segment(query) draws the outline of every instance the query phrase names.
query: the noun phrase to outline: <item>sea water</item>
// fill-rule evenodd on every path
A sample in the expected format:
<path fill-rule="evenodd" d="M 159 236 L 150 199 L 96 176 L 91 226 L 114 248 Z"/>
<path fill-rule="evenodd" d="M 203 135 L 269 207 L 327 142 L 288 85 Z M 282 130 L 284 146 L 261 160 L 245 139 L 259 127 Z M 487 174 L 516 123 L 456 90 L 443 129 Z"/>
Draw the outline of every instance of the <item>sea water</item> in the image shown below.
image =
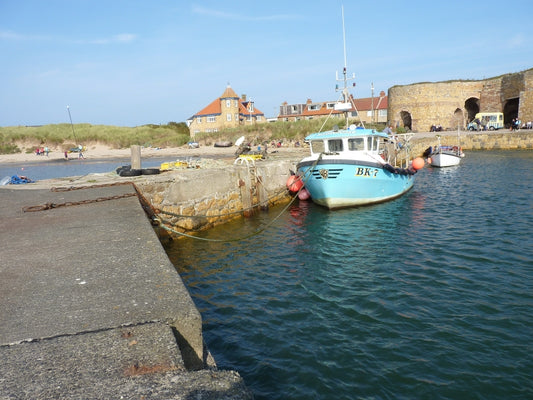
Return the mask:
<path fill-rule="evenodd" d="M 25 176 L 34 181 L 49 179 L 68 177 L 81 176 L 94 173 L 112 173 L 119 167 L 123 165 L 131 165 L 130 158 L 118 159 L 76 159 L 66 160 L 59 158 L 46 158 L 46 156 L 35 156 L 38 162 L 19 162 L 0 164 L 0 179 L 14 175 Z M 168 156 L 167 159 L 159 158 L 148 158 L 142 161 L 142 168 L 159 167 L 162 162 L 168 161 Z"/>
<path fill-rule="evenodd" d="M 286 209 L 278 207 L 249 218 L 220 226 L 200 235 L 204 240 L 186 238 L 172 242 L 166 249 L 203 316 L 205 341 L 220 368 L 237 370 L 259 399 L 533 399 L 533 151 L 493 151 L 489 152 L 468 152 L 459 166 L 444 169 L 426 168 L 417 174 L 414 188 L 399 199 L 374 206 L 330 211 L 308 202 L 295 202 Z"/>

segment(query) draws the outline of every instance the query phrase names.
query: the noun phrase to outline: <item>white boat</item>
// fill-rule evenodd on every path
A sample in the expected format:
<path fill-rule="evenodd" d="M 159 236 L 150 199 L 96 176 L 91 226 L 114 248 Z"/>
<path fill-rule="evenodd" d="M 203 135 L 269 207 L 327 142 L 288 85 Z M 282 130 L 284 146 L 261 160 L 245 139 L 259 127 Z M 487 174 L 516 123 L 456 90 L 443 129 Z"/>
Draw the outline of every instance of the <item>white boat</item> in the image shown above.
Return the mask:
<path fill-rule="evenodd" d="M 426 150 L 428 163 L 432 166 L 441 168 L 446 167 L 456 166 L 460 164 L 461 160 L 464 156 L 464 154 L 458 142 L 458 146 L 452 145 L 454 146 L 441 145 L 440 140 L 440 135 L 437 136 L 439 143 L 434 149 L 430 148 Z"/>
<path fill-rule="evenodd" d="M 305 188 L 292 185 L 294 179 L 290 180 L 289 190 L 294 187 L 308 192 L 313 202 L 330 209 L 367 205 L 393 199 L 407 192 L 413 187 L 416 171 L 424 166 L 425 162 L 421 157 L 411 164 L 409 140 L 413 134 L 398 135 L 391 137 L 383 132 L 365 128 L 363 123 L 358 127 L 349 123 L 349 113 L 357 110 L 347 88 L 346 55 L 345 62 L 342 94 L 335 109 L 342 111 L 345 116 L 345 129 L 334 128 L 328 131 L 313 133 L 304 138 L 310 145 L 310 155 L 302 159 L 297 166 L 298 175 Z"/>

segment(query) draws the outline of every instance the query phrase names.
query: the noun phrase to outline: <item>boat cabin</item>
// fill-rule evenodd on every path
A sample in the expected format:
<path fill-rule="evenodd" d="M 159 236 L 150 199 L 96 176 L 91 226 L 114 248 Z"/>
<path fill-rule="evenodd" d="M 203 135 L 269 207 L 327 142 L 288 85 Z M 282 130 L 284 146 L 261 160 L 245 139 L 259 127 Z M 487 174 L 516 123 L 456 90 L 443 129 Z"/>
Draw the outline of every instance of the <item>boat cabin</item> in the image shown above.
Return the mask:
<path fill-rule="evenodd" d="M 364 152 L 378 154 L 383 150 L 382 146 L 383 142 L 382 138 L 388 138 L 386 134 L 373 130 L 354 127 L 346 130 L 337 131 L 335 130 L 321 133 L 317 133 L 310 135 L 306 138 L 309 142 L 312 155 L 323 153 L 332 155 L 344 153 L 344 155 L 354 154 L 356 152 Z"/>

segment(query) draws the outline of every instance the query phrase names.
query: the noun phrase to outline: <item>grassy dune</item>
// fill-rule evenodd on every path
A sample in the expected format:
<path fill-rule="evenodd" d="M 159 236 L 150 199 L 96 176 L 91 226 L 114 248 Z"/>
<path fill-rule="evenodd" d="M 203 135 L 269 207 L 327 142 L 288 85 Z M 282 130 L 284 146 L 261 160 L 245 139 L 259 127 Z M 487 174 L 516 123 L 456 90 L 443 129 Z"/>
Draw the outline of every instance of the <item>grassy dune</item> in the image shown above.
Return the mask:
<path fill-rule="evenodd" d="M 77 124 L 71 125 L 67 123 L 38 126 L 24 126 L 0 127 L 0 154 L 12 154 L 27 151 L 32 151 L 36 147 L 41 146 L 69 148 L 79 144 L 88 145 L 95 143 L 103 144 L 115 149 L 126 148 L 135 145 L 158 147 L 179 147 L 191 141 L 188 128 L 185 123 L 171 122 L 165 125 L 146 125 L 134 127 L 121 127 L 105 125 Z M 293 122 L 276 122 L 251 125 L 247 125 L 214 133 L 198 133 L 194 139 L 204 145 L 210 145 L 219 140 L 225 140 L 234 141 L 243 134 L 250 141 L 257 143 L 274 140 L 289 141 L 303 140 L 307 134 L 316 131 L 330 129 L 335 125 L 342 125 L 341 120 L 333 118 L 328 120 L 325 125 L 323 119 L 308 120 Z"/>

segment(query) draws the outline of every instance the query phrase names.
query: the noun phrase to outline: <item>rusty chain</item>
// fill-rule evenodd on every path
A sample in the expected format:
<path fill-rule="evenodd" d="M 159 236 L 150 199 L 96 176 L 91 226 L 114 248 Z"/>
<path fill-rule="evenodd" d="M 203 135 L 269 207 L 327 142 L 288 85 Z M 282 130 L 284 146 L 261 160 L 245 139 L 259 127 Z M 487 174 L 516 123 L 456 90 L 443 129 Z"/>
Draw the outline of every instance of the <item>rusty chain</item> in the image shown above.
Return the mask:
<path fill-rule="evenodd" d="M 99 197 L 95 199 L 91 199 L 76 201 L 72 201 L 61 203 L 47 203 L 39 205 L 31 206 L 27 206 L 22 208 L 23 212 L 34 212 L 47 210 L 56 208 L 87 204 L 101 202 L 111 200 L 137 196 L 137 193 L 126 193 L 126 194 L 110 196 L 106 197 Z"/>

